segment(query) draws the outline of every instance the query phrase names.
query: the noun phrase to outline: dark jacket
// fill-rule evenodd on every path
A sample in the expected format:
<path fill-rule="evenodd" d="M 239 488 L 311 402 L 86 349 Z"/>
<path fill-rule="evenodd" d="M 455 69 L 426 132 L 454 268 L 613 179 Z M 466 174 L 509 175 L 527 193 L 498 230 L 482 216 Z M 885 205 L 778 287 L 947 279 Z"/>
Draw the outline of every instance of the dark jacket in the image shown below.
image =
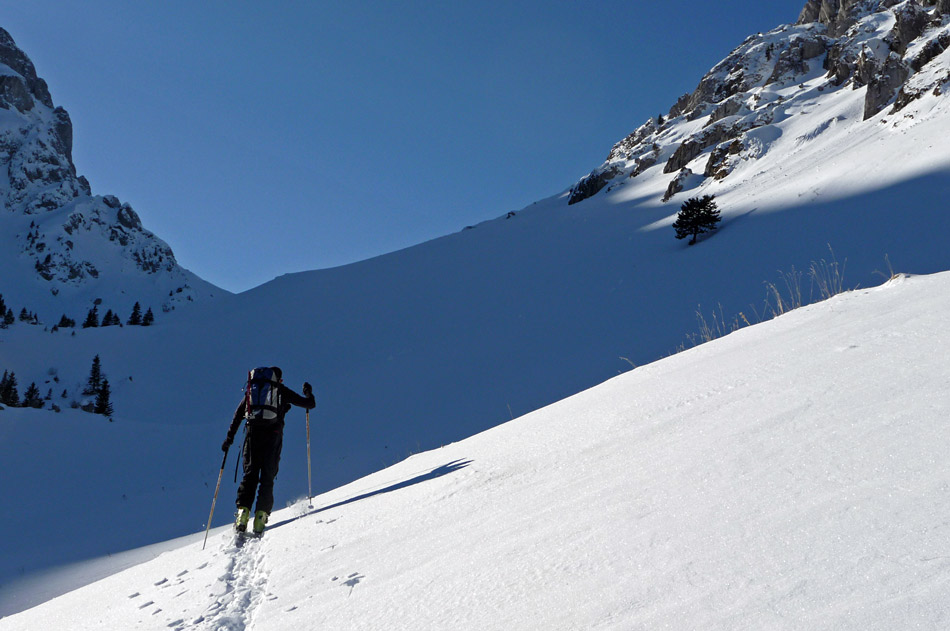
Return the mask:
<path fill-rule="evenodd" d="M 292 405 L 309 409 L 315 408 L 315 400 L 312 393 L 307 397 L 303 397 L 281 383 L 277 385 L 279 402 L 276 420 L 268 424 L 268 428 L 275 431 L 282 432 L 284 425 L 284 418 L 287 412 L 291 409 Z M 232 422 L 228 432 L 228 441 L 232 442 L 246 414 L 246 399 L 242 399 L 234 414 Z"/>

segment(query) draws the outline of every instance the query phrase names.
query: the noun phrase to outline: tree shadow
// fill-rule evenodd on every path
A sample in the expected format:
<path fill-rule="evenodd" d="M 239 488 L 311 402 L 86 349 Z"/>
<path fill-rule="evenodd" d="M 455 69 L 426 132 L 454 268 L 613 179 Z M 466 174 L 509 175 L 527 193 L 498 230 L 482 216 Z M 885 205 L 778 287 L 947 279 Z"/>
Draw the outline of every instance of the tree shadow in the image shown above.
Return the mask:
<path fill-rule="evenodd" d="M 310 511 L 304 514 L 281 521 L 267 527 L 269 531 L 295 521 L 304 517 L 363 500 L 379 495 L 396 491 L 430 480 L 438 478 L 458 471 L 470 465 L 473 460 L 458 459 L 407 480 L 379 489 L 362 494 L 339 502 Z"/>

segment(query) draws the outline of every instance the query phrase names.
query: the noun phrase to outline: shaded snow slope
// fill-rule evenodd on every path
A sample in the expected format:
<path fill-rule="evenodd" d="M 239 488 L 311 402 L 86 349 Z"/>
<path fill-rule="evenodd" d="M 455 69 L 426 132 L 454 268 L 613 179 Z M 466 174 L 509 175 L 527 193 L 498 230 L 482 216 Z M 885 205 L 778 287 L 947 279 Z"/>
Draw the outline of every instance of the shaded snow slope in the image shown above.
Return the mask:
<path fill-rule="evenodd" d="M 894 280 L 883 287 L 845 294 L 644 367 L 468 440 L 415 456 L 391 468 L 316 498 L 312 512 L 302 503 L 276 513 L 266 538 L 235 550 L 227 530 L 215 531 L 205 552 L 197 542 L 1 622 L 0 629 L 73 628 L 173 629 L 426 628 L 529 629 L 662 628 L 943 629 L 950 619 L 946 591 L 950 575 L 945 543 L 950 537 L 950 468 L 947 458 L 950 367 L 935 350 L 950 343 L 943 315 L 950 307 L 950 274 Z"/>

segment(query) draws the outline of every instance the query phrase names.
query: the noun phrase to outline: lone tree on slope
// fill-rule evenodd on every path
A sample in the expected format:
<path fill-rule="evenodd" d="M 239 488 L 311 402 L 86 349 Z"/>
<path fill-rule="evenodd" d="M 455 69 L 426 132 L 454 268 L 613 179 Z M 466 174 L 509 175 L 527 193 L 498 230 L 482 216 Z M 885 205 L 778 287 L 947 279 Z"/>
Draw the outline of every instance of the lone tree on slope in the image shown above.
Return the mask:
<path fill-rule="evenodd" d="M 93 360 L 86 386 L 82 394 L 88 396 L 93 395 L 97 395 L 100 390 L 102 385 L 103 377 L 99 355 L 96 355 Z"/>
<path fill-rule="evenodd" d="M 112 403 L 110 401 L 110 387 L 107 379 L 103 379 L 101 386 L 96 395 L 95 406 L 93 410 L 95 414 L 99 414 L 107 416 L 111 416 L 114 412 Z"/>
<path fill-rule="evenodd" d="M 721 219 L 720 213 L 712 195 L 705 195 L 701 198 L 691 198 L 684 202 L 673 225 L 676 232 L 676 238 L 681 239 L 691 236 L 688 246 L 695 244 L 699 235 L 716 230 Z"/>

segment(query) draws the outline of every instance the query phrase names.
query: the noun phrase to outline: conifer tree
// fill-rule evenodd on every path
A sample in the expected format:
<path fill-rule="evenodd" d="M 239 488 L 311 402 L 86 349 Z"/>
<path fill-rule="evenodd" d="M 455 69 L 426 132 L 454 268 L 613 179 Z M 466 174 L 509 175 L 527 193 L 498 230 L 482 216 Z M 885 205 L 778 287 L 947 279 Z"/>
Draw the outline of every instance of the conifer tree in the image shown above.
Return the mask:
<path fill-rule="evenodd" d="M 1 293 L 0 296 L 0 314 L 5 314 L 7 308 L 3 299 L 3 297 Z"/>
<path fill-rule="evenodd" d="M 13 407 L 19 406 L 19 395 L 17 389 L 17 381 L 14 373 L 10 372 L 9 374 L 5 373 L 4 376 L 2 388 L 0 388 L 0 402 L 6 405 Z"/>
<path fill-rule="evenodd" d="M 97 306 L 93 306 L 93 308 L 89 311 L 85 320 L 81 328 L 94 328 L 99 326 L 98 311 Z"/>
<path fill-rule="evenodd" d="M 133 307 L 132 312 L 127 323 L 129 325 L 136 326 L 142 324 L 142 319 L 140 303 L 136 302 Z"/>
<path fill-rule="evenodd" d="M 71 328 L 75 327 L 76 323 L 73 319 L 69 318 L 64 314 L 63 314 L 57 326 L 60 328 Z"/>
<path fill-rule="evenodd" d="M 154 321 L 154 316 L 150 307 L 143 317 L 142 322 L 142 326 L 150 326 Z"/>
<path fill-rule="evenodd" d="M 691 198 L 684 202 L 673 224 L 677 239 L 682 239 L 691 236 L 688 246 L 695 244 L 699 235 L 716 230 L 720 220 L 720 213 L 712 195 L 705 195 L 701 198 Z"/>
<path fill-rule="evenodd" d="M 101 326 L 105 327 L 113 325 L 113 312 L 109 309 L 108 309 L 102 320 Z"/>
<path fill-rule="evenodd" d="M 102 385 L 103 378 L 100 359 L 98 355 L 96 355 L 93 360 L 86 386 L 82 394 L 88 396 L 93 395 L 97 395 Z"/>
<path fill-rule="evenodd" d="M 8 308 L 0 321 L 0 328 L 7 328 L 15 322 L 15 317 L 13 312 L 11 308 Z"/>
<path fill-rule="evenodd" d="M 103 379 L 101 386 L 97 392 L 94 410 L 94 413 L 109 416 L 113 415 L 113 407 L 110 401 L 110 387 L 107 379 Z"/>
<path fill-rule="evenodd" d="M 20 310 L 19 319 L 20 321 L 29 322 L 33 317 L 25 307 Z"/>
<path fill-rule="evenodd" d="M 39 390 L 34 381 L 32 382 L 24 395 L 23 407 L 41 408 L 43 404 Z"/>

